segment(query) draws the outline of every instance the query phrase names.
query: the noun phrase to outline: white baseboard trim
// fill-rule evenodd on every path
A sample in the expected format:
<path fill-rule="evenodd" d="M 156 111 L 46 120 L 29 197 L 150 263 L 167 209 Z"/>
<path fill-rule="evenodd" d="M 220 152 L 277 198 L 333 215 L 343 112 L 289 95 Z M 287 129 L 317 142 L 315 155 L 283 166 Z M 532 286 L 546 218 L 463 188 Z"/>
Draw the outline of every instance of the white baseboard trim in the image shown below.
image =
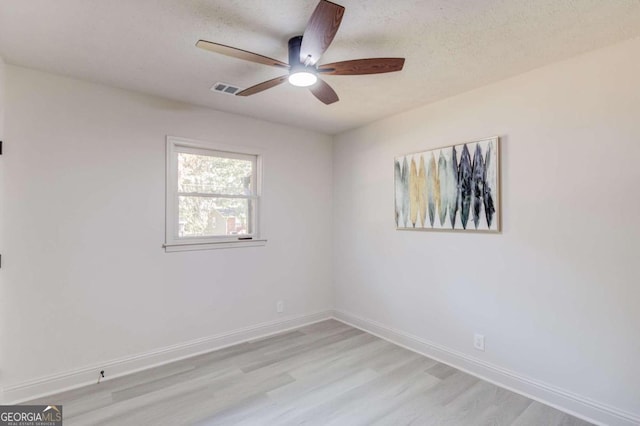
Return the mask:
<path fill-rule="evenodd" d="M 56 374 L 20 383 L 3 388 L 0 400 L 4 404 L 17 404 L 38 398 L 96 383 L 97 378 L 100 370 L 105 370 L 107 380 L 126 375 L 233 345 L 283 332 L 317 322 L 332 318 L 332 310 L 327 310 L 311 314 L 288 317 L 255 325 L 162 348 L 152 351 L 121 358 L 71 371 Z"/>
<path fill-rule="evenodd" d="M 640 416 L 531 378 L 509 370 L 371 320 L 339 310 L 326 311 L 292 317 L 266 322 L 220 334 L 206 337 L 152 351 L 118 359 L 99 364 L 36 379 L 3 388 L 0 402 L 4 404 L 17 404 L 95 383 L 99 371 L 105 369 L 108 380 L 255 339 L 261 338 L 332 318 L 377 336 L 393 343 L 461 370 L 487 381 L 598 425 L 621 426 L 640 425 Z"/>
<path fill-rule="evenodd" d="M 334 310 L 334 319 L 367 332 L 410 350 L 421 354 L 517 393 L 555 408 L 579 418 L 599 425 L 618 426 L 640 425 L 640 416 L 608 405 L 509 370 L 404 332 L 384 325 L 375 321 L 342 311 Z"/>

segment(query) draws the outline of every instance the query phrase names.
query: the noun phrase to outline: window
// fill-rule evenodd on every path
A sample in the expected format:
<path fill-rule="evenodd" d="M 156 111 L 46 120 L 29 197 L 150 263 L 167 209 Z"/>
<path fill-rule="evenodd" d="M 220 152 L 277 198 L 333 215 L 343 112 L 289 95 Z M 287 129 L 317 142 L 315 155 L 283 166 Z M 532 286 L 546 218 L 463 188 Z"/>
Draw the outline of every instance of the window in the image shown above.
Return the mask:
<path fill-rule="evenodd" d="M 177 251 L 229 247 L 264 245 L 264 240 L 260 240 L 258 232 L 259 216 L 261 155 L 251 150 L 169 137 L 167 137 L 167 177 L 166 246 L 167 251 Z"/>

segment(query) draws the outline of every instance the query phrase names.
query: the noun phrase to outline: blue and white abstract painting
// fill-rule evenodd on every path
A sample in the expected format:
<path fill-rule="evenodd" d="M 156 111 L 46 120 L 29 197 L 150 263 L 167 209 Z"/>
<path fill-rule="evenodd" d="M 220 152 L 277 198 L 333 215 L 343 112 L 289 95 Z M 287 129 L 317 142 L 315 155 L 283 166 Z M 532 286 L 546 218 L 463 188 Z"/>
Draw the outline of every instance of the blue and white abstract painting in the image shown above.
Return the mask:
<path fill-rule="evenodd" d="M 395 220 L 397 229 L 470 231 L 499 232 L 501 224 L 499 194 L 499 137 L 492 138 L 396 157 L 394 162 L 395 184 Z"/>

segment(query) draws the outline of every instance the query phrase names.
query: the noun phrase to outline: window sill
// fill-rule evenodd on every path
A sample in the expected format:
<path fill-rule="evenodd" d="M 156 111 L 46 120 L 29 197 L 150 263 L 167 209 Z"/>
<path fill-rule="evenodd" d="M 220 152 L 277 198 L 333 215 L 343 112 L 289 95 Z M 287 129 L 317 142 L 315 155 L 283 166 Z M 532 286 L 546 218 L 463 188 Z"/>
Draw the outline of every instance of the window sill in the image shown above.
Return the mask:
<path fill-rule="evenodd" d="M 217 242 L 195 243 L 186 243 L 164 244 L 165 252 L 177 252 L 188 251 L 207 250 L 233 248 L 260 247 L 266 245 L 267 241 L 266 239 L 253 239 L 251 240 L 225 241 Z"/>

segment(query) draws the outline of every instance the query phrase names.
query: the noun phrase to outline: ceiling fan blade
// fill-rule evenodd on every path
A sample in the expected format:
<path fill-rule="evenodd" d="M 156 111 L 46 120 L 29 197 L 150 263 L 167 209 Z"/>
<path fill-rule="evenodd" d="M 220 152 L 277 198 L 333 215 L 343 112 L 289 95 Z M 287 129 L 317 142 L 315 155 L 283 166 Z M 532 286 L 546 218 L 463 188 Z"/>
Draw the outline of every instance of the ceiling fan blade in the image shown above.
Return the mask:
<path fill-rule="evenodd" d="M 339 98 L 335 91 L 331 87 L 331 86 L 324 81 L 319 78 L 314 85 L 309 87 L 310 90 L 316 98 L 317 98 L 323 103 L 328 105 L 338 101 Z"/>
<path fill-rule="evenodd" d="M 204 40 L 199 40 L 196 44 L 197 47 L 216 53 L 266 65 L 284 68 L 290 68 L 288 64 L 278 60 L 254 53 L 240 49 Z"/>
<path fill-rule="evenodd" d="M 318 72 L 329 75 L 358 75 L 384 73 L 393 72 L 402 70 L 405 60 L 404 58 L 372 58 L 366 59 L 351 60 L 326 64 L 319 66 Z"/>
<path fill-rule="evenodd" d="M 300 62 L 306 65 L 315 65 L 331 43 L 337 32 L 346 8 L 326 0 L 321 0 L 311 16 L 303 35 L 300 52 Z"/>
<path fill-rule="evenodd" d="M 236 96 L 249 96 L 258 93 L 276 86 L 281 84 L 288 79 L 288 75 L 284 75 L 258 84 L 248 88 L 236 93 Z"/>

